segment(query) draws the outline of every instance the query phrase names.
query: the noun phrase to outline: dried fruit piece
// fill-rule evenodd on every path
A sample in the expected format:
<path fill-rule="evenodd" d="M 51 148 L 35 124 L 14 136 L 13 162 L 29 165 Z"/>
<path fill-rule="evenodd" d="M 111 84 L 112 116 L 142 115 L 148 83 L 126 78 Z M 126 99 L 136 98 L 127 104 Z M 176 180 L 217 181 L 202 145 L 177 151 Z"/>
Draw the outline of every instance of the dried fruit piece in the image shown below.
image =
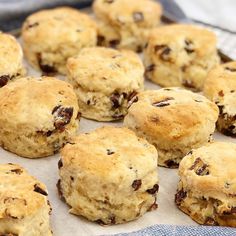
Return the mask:
<path fill-rule="evenodd" d="M 58 162 L 58 169 L 59 169 L 63 167 L 63 164 L 61 158 Z"/>
<path fill-rule="evenodd" d="M 35 27 L 39 25 L 39 23 L 37 22 L 35 22 L 27 25 L 27 29 Z"/>
<path fill-rule="evenodd" d="M 47 192 L 40 187 L 36 184 L 34 186 L 34 191 L 39 193 L 45 196 L 49 195 L 47 193 Z"/>
<path fill-rule="evenodd" d="M 107 155 L 111 155 L 115 153 L 115 152 L 109 149 L 107 149 Z"/>
<path fill-rule="evenodd" d="M 198 157 L 194 162 L 192 166 L 188 169 L 190 170 L 194 170 L 197 175 L 201 176 L 205 175 L 209 175 L 209 172 L 208 165 L 203 162 L 201 158 Z"/>
<path fill-rule="evenodd" d="M 11 78 L 9 75 L 3 75 L 1 76 L 0 77 L 0 87 L 2 87 L 6 85 Z"/>
<path fill-rule="evenodd" d="M 136 179 L 138 180 L 134 180 L 132 184 L 132 189 L 133 187 L 134 191 L 136 191 L 141 187 L 142 183 L 141 179 Z"/>
<path fill-rule="evenodd" d="M 120 44 L 120 40 L 118 39 L 113 39 L 115 40 L 110 40 L 109 42 L 109 46 L 113 48 L 115 48 Z"/>
<path fill-rule="evenodd" d="M 65 125 L 69 124 L 71 119 L 73 115 L 73 107 L 63 107 L 60 105 L 58 106 L 57 106 L 53 109 L 52 113 L 54 116 L 54 124 L 55 128 L 62 132 L 63 131 L 65 130 Z"/>
<path fill-rule="evenodd" d="M 183 189 L 179 190 L 175 195 L 175 203 L 178 205 L 180 205 L 182 201 L 186 198 L 187 194 Z"/>
<path fill-rule="evenodd" d="M 153 103 L 152 105 L 156 107 L 164 107 L 169 105 L 171 104 L 167 101 L 174 100 L 174 98 L 172 97 L 168 97 L 160 101 Z"/>
<path fill-rule="evenodd" d="M 189 54 L 193 53 L 195 51 L 193 47 L 193 42 L 191 40 L 187 39 L 185 41 L 185 48 L 184 46 L 185 51 Z"/>
<path fill-rule="evenodd" d="M 105 41 L 105 37 L 101 35 L 98 35 L 97 38 L 97 43 L 99 46 L 103 45 L 104 41 Z"/>
<path fill-rule="evenodd" d="M 66 201 L 63 195 L 61 187 L 61 180 L 59 179 L 56 185 L 58 190 L 58 194 L 61 200 L 65 202 L 66 202 Z"/>
<path fill-rule="evenodd" d="M 43 62 L 42 57 L 40 53 L 38 53 L 37 56 L 38 61 L 38 65 L 45 76 L 46 75 L 55 74 L 57 71 L 55 67 L 51 65 L 48 65 Z"/>
<path fill-rule="evenodd" d="M 164 162 L 167 167 L 170 168 L 178 168 L 179 164 L 177 163 L 173 160 L 167 160 Z"/>
<path fill-rule="evenodd" d="M 229 67 L 225 67 L 225 70 L 227 70 L 231 72 L 236 72 L 236 68 Z"/>
<path fill-rule="evenodd" d="M 120 103 L 120 99 L 121 95 L 117 92 L 115 92 L 111 95 L 110 100 L 112 103 L 112 108 L 114 109 L 119 108 L 121 104 Z"/>
<path fill-rule="evenodd" d="M 22 169 L 14 169 L 10 170 L 10 171 L 16 174 L 20 175 L 23 171 Z"/>
<path fill-rule="evenodd" d="M 159 188 L 159 185 L 157 184 L 155 184 L 152 189 L 149 189 L 145 191 L 148 192 L 150 194 L 156 194 L 154 193 L 158 192 Z"/>

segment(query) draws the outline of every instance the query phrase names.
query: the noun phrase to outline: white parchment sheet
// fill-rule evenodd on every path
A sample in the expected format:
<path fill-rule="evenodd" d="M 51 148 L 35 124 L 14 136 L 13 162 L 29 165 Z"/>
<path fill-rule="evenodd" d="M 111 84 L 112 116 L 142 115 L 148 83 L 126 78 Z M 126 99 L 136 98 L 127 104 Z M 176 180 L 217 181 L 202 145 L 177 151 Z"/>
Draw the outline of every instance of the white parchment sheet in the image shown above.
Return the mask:
<path fill-rule="evenodd" d="M 174 200 L 178 179 L 177 170 L 158 167 L 159 177 L 159 184 L 160 188 L 158 193 L 158 197 L 157 201 L 158 205 L 158 209 L 154 211 L 146 213 L 146 214 L 137 220 L 129 223 L 111 226 L 101 226 L 95 223 L 90 222 L 83 218 L 68 213 L 69 207 L 59 199 L 56 184 L 58 180 L 58 168 L 57 166 L 59 158 L 59 154 L 49 157 L 37 159 L 26 159 L 6 151 L 0 148 L 0 163 L 18 163 L 24 167 L 33 175 L 46 184 L 49 194 L 49 199 L 53 209 L 51 219 L 53 232 L 55 236 L 87 236 L 119 233 L 124 232 L 129 232 L 138 230 L 142 228 L 156 224 L 190 225 L 198 225 L 178 209 L 175 205 Z M 81 118 L 78 133 L 88 132 L 94 129 L 105 125 L 122 126 L 122 122 L 97 122 Z M 216 133 L 212 136 L 217 140 L 236 142 L 235 139 Z M 159 89 L 160 87 L 146 80 L 145 85 L 145 89 Z M 41 74 L 33 70 L 26 64 L 27 69 L 28 67 L 28 74 L 37 76 Z M 59 77 L 57 78 L 64 79 L 63 77 Z"/>

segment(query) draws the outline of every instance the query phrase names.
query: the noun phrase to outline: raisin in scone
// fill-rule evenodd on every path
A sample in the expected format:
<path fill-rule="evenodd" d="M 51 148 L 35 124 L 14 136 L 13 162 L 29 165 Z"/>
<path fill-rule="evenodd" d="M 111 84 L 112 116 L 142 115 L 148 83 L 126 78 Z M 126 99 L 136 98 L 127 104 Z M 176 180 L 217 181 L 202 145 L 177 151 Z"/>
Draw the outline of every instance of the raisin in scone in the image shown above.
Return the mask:
<path fill-rule="evenodd" d="M 216 37 L 214 33 L 205 29 L 190 25 L 176 24 L 172 25 L 157 28 L 151 32 L 147 46 L 144 55 L 144 61 L 146 69 L 146 77 L 156 83 L 163 87 L 174 86 L 183 87 L 197 91 L 202 90 L 203 84 L 209 70 L 219 64 L 219 59 L 216 47 Z"/>
<path fill-rule="evenodd" d="M 93 48 L 86 48 L 82 50 L 78 56 L 69 59 L 67 63 L 68 74 L 67 79 L 71 83 L 78 98 L 79 106 L 84 117 L 100 121 L 108 121 L 122 119 L 127 112 L 127 104 L 139 91 L 143 90 L 144 76 L 144 68 L 141 59 L 134 52 L 126 50 L 119 51 L 114 49 L 99 47 L 95 47 Z"/>
<path fill-rule="evenodd" d="M 65 82 L 52 77 L 47 77 L 33 78 L 30 77 L 17 80 L 0 89 L 0 145 L 5 149 L 24 157 L 33 158 L 43 157 L 51 155 L 57 152 L 60 148 L 71 136 L 75 134 L 78 126 L 77 118 L 79 117 L 77 99 L 75 94 L 71 85 Z"/>
<path fill-rule="evenodd" d="M 175 202 L 180 209 L 187 214 L 194 220 L 200 224 L 228 226 L 236 227 L 236 173 L 234 168 L 236 160 L 236 144 L 232 143 L 214 142 L 206 145 L 198 149 L 194 149 L 186 156 L 183 159 L 180 163 L 179 170 L 180 181 L 179 181 L 177 193 L 175 197 Z"/>
<path fill-rule="evenodd" d="M 8 82 L 24 76 L 26 71 L 25 70 L 23 64 L 23 53 L 21 47 L 14 37 L 8 34 L 7 34 L 0 32 L 0 87 L 2 87 L 8 83 Z"/>
<path fill-rule="evenodd" d="M 97 27 L 94 21 L 87 15 L 75 9 L 67 7 L 59 7 L 59 8 L 43 10 L 35 13 L 28 17 L 24 23 L 22 31 L 23 47 L 28 62 L 35 68 L 46 74 L 54 73 L 58 72 L 62 74 L 66 74 L 66 60 L 70 57 L 78 54 L 81 49 L 85 47 L 95 46 L 97 42 Z"/>
<path fill-rule="evenodd" d="M 205 82 L 204 87 L 204 94 L 211 100 L 216 103 L 219 108 L 220 114 L 217 123 L 217 129 L 224 134 L 230 136 L 236 137 L 236 62 L 232 62 L 224 64 L 218 66 L 214 69 L 210 71 Z"/>
<path fill-rule="evenodd" d="M 100 224 L 118 224 L 133 220 L 141 216 L 146 212 L 157 208 L 156 199 L 156 195 L 158 191 L 157 160 L 158 156 L 155 147 L 150 144 L 145 140 L 137 137 L 132 131 L 126 128 L 103 127 L 89 133 L 82 134 L 72 139 L 61 151 L 61 159 L 58 164 L 60 179 L 57 184 L 60 196 L 70 207 L 70 213 L 82 216 L 89 220 L 94 221 Z"/>
<path fill-rule="evenodd" d="M 98 26 L 98 44 L 102 46 L 130 49 L 138 52 L 142 51 L 146 43 L 147 37 L 150 31 L 150 30 L 154 28 L 160 24 L 160 18 L 162 13 L 162 9 L 160 4 L 154 1 L 150 0 L 95 0 L 93 6 L 94 11 L 97 18 Z"/>
<path fill-rule="evenodd" d="M 146 138 L 147 140 L 157 148 L 159 157 L 158 165 L 172 168 L 176 168 L 181 160 L 192 148 L 196 148 L 201 146 L 208 142 L 215 129 L 215 124 L 218 117 L 218 109 L 216 105 L 201 95 L 185 90 L 177 88 L 165 88 L 165 89 L 145 91 L 134 97 L 130 104 L 127 115 L 124 120 L 124 125 L 129 128 L 135 131 L 138 136 Z"/>
<path fill-rule="evenodd" d="M 47 193 L 46 186 L 35 178 L 30 175 L 25 169 L 18 165 L 9 163 L 10 164 L 0 164 L 0 231 L 0 235 L 5 236 L 51 236 L 52 232 L 50 228 L 50 221 L 49 217 L 51 212 L 50 204 L 47 198 Z"/>

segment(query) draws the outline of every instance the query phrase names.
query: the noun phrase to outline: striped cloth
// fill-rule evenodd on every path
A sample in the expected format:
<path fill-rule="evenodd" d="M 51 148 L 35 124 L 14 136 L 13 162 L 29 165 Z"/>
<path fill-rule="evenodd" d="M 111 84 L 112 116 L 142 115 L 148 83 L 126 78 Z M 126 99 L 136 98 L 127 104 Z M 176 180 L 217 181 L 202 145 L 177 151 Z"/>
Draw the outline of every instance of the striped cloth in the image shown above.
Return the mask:
<path fill-rule="evenodd" d="M 220 227 L 200 226 L 183 226 L 163 225 L 153 225 L 155 226 L 148 227 L 144 229 L 137 231 L 129 233 L 124 233 L 113 235 L 116 236 L 236 236 L 236 229 L 227 227 Z"/>

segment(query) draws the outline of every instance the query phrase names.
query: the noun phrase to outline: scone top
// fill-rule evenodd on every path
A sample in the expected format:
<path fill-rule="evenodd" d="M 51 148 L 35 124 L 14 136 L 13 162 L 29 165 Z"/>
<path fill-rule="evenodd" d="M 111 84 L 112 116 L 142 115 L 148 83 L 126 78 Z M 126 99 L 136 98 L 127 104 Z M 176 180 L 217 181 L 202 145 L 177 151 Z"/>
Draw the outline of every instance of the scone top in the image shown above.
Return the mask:
<path fill-rule="evenodd" d="M 26 217 L 31 217 L 39 211 L 43 210 L 43 208 L 50 209 L 47 202 L 47 191 L 45 185 L 40 182 L 35 178 L 29 175 L 29 174 L 25 169 L 18 165 L 14 164 L 2 164 L 0 167 L 0 183 L 1 181 L 0 190 L 0 220 L 3 219 L 22 220 Z"/>
<path fill-rule="evenodd" d="M 74 214 L 81 215 L 92 221 L 102 224 L 118 224 L 133 220 L 141 216 L 147 211 L 157 209 L 156 196 L 159 188 L 157 170 L 157 152 L 154 146 L 153 146 L 143 139 L 137 137 L 133 132 L 126 128 L 107 127 L 103 127 L 95 130 L 90 133 L 80 135 L 72 139 L 61 151 L 61 159 L 58 164 L 60 179 L 57 185 L 59 190 L 59 193 L 71 207 L 70 212 Z"/>
<path fill-rule="evenodd" d="M 211 70 L 208 75 L 205 82 L 204 87 L 204 94 L 210 99 L 216 102 L 220 100 L 228 93 L 232 93 L 232 94 L 236 92 L 236 62 L 230 62 L 218 66 Z"/>
<path fill-rule="evenodd" d="M 24 130 L 25 133 L 40 132 L 45 132 L 53 130 L 56 128 L 53 118 L 58 111 L 63 108 L 70 108 L 71 112 L 70 119 L 75 119 L 78 112 L 78 106 L 76 97 L 70 84 L 52 77 L 39 77 L 41 78 L 26 77 L 9 84 L 9 86 L 3 87 L 0 91 L 0 116 L 1 124 L 4 129 L 14 129 L 19 132 Z"/>
<path fill-rule="evenodd" d="M 190 137 L 196 135 L 198 136 L 200 133 L 204 133 L 203 127 L 208 124 L 214 124 L 218 116 L 218 109 L 216 105 L 201 95 L 180 88 L 176 88 L 166 88 L 158 90 L 150 90 L 139 93 L 135 101 L 128 110 L 128 114 L 125 118 L 125 123 L 132 126 L 132 119 L 136 126 L 144 132 L 147 132 L 149 136 L 160 141 L 164 144 L 168 145 L 169 142 L 173 144 L 184 140 L 190 142 Z"/>
<path fill-rule="evenodd" d="M 58 44 L 63 48 L 63 43 L 75 43 L 79 40 L 85 40 L 86 36 L 90 38 L 90 34 L 96 34 L 96 25 L 92 19 L 88 16 L 86 14 L 82 13 L 75 9 L 68 7 L 58 7 L 58 8 L 42 10 L 35 13 L 29 16 L 26 20 L 23 26 L 22 32 L 23 40 L 27 44 L 28 40 L 32 45 L 35 41 L 36 45 L 40 42 L 40 46 L 44 49 L 49 49 L 52 51 L 56 49 L 58 50 Z M 81 45 L 84 43 L 80 41 Z"/>
<path fill-rule="evenodd" d="M 82 172 L 86 173 L 87 177 L 96 175 L 98 183 L 101 179 L 103 183 L 120 183 L 121 181 L 129 186 L 122 186 L 122 188 L 130 187 L 132 183 L 137 177 L 141 179 L 147 175 L 151 170 L 151 172 L 155 170 L 157 165 L 157 151 L 153 146 L 143 139 L 137 137 L 130 129 L 124 128 L 108 127 L 99 128 L 90 133 L 82 134 L 74 138 L 62 149 L 61 154 L 64 169 L 70 166 L 77 169 L 78 173 Z"/>
<path fill-rule="evenodd" d="M 208 72 L 217 65 L 219 64 L 219 58 L 216 46 L 216 35 L 210 31 L 193 25 L 181 24 L 175 24 L 159 27 L 151 31 L 147 46 L 144 51 L 144 61 L 146 68 L 146 77 L 156 83 L 163 87 L 182 87 L 196 91 L 201 91 Z"/>
<path fill-rule="evenodd" d="M 162 8 L 160 4 L 151 0 L 95 0 L 93 6 L 96 15 L 103 20 L 111 21 L 112 24 L 119 25 L 125 27 L 126 24 L 131 24 L 135 23 L 144 28 L 146 27 L 149 28 L 157 26 L 160 21 L 160 17 L 162 12 Z"/>
<path fill-rule="evenodd" d="M 138 55 L 131 51 L 127 50 L 120 50 L 120 51 L 113 49 L 101 47 L 93 47 L 89 48 L 85 48 L 80 52 L 78 56 L 69 59 L 67 63 L 68 74 L 71 79 L 84 89 L 93 92 L 100 92 L 106 95 L 109 95 L 115 91 L 119 92 L 123 92 L 133 90 L 139 90 L 143 88 L 143 84 L 144 80 L 143 76 L 144 72 L 144 68 L 141 60 Z"/>
<path fill-rule="evenodd" d="M 156 50 L 164 49 L 164 46 L 169 47 L 174 47 L 175 49 L 171 54 L 171 59 L 175 61 L 177 60 L 176 64 L 182 60 L 184 60 L 186 56 L 182 53 L 181 53 L 176 49 L 182 49 L 183 46 L 188 53 L 195 53 L 198 57 L 202 58 L 207 57 L 211 54 L 216 52 L 216 46 L 217 40 L 216 35 L 212 32 L 206 29 L 199 27 L 191 25 L 179 24 L 171 24 L 173 25 L 163 26 L 153 29 L 151 33 L 150 32 L 148 47 L 155 47 Z M 162 48 L 158 48 L 158 46 L 162 46 Z"/>
<path fill-rule="evenodd" d="M 194 191 L 195 196 L 203 196 L 206 198 L 210 198 L 222 200 L 222 202 L 228 201 L 229 206 L 236 206 L 236 201 L 235 197 L 236 189 L 236 175 L 234 166 L 236 159 L 236 144 L 232 143 L 220 142 L 214 142 L 200 148 L 192 150 L 188 155 L 184 157 L 180 164 L 179 169 L 179 173 L 181 180 L 181 185 L 185 191 Z"/>
<path fill-rule="evenodd" d="M 156 168 L 157 164 L 157 151 L 153 146 L 143 139 L 138 137 L 130 130 L 126 128 L 106 127 L 101 127 L 90 133 L 82 134 L 74 138 L 62 149 L 61 154 L 64 168 L 70 165 L 72 165 L 79 170 L 83 170 L 89 175 L 96 175 L 103 182 L 110 182 L 119 183 L 124 177 L 126 183 L 129 184 L 133 182 L 135 174 L 135 170 L 138 171 L 138 176 L 143 177 Z M 130 179 L 131 182 L 127 181 Z"/>
<path fill-rule="evenodd" d="M 46 74 L 58 72 L 62 74 L 66 73 L 65 63 L 68 58 L 75 55 L 84 47 L 95 46 L 97 42 L 97 30 L 96 23 L 87 15 L 75 9 L 67 7 L 61 7 L 53 9 L 42 10 L 31 15 L 27 18 L 23 25 L 22 32 L 23 47 L 25 55 L 30 64 L 36 68 L 41 70 Z"/>

